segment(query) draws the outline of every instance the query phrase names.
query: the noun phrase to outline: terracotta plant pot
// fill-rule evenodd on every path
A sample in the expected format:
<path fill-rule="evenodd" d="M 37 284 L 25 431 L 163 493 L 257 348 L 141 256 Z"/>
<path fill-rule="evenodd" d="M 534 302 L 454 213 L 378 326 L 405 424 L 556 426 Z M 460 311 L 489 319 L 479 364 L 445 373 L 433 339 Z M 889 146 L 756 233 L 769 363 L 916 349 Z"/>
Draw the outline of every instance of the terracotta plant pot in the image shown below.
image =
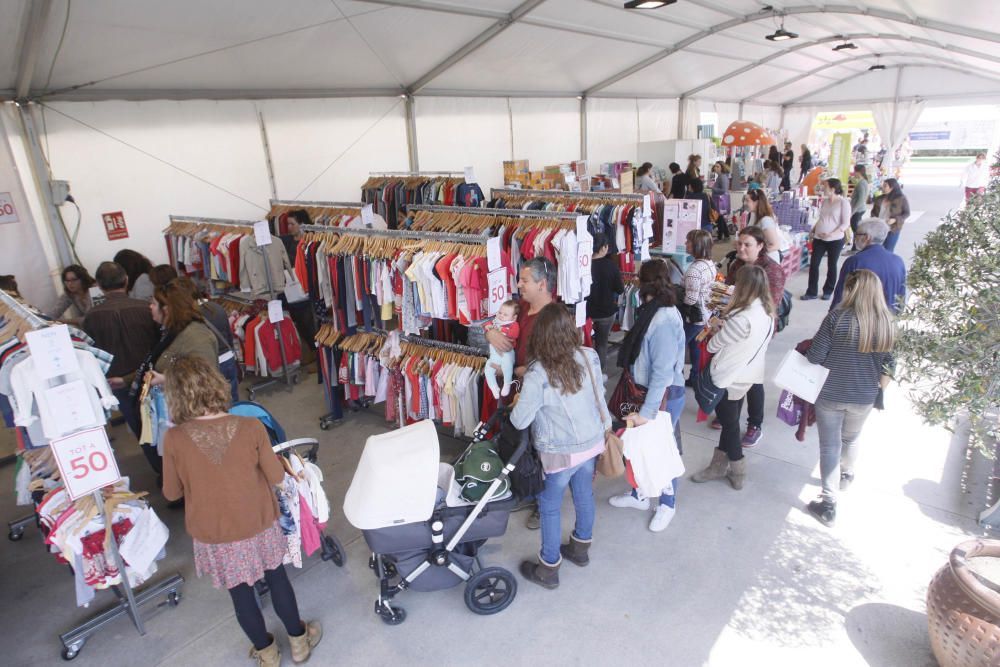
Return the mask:
<path fill-rule="evenodd" d="M 972 570 L 968 560 L 977 557 L 1000 558 L 1000 541 L 978 539 L 964 542 L 954 547 L 947 564 L 938 571 L 927 589 L 927 611 L 930 639 L 933 652 L 941 667 L 975 667 L 1000 666 L 1000 586 Z"/>

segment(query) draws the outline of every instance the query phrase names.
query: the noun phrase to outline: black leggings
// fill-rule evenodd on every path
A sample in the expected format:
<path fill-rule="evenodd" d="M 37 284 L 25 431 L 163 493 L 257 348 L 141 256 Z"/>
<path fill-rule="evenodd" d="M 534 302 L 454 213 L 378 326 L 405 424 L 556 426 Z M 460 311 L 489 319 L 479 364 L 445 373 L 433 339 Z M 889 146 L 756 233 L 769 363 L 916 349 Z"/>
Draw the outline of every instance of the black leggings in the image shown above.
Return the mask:
<path fill-rule="evenodd" d="M 272 604 L 276 613 L 284 625 L 289 636 L 301 636 L 305 630 L 299 614 L 295 594 L 283 565 L 279 565 L 276 569 L 265 571 L 265 580 L 269 588 Z M 229 589 L 238 622 L 256 649 L 261 650 L 270 645 L 272 640 L 267 631 L 261 610 L 258 606 L 253 587 L 244 583 Z"/>

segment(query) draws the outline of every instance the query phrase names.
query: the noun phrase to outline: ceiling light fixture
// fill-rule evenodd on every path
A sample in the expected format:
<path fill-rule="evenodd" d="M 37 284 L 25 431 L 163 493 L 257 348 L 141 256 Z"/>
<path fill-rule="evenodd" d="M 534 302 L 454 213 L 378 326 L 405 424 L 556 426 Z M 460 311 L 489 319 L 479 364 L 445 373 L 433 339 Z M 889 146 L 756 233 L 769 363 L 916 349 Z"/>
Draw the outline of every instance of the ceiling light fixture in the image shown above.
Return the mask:
<path fill-rule="evenodd" d="M 798 38 L 799 34 L 784 30 L 783 20 L 781 26 L 773 33 L 765 36 L 765 39 L 771 41 L 785 41 Z"/>
<path fill-rule="evenodd" d="M 624 9 L 658 9 L 668 5 L 676 3 L 677 0 L 630 0 L 624 3 Z"/>
<path fill-rule="evenodd" d="M 851 42 L 845 42 L 838 45 L 833 48 L 834 52 L 845 50 L 854 50 L 859 48 L 857 45 Z"/>
<path fill-rule="evenodd" d="M 868 71 L 881 71 L 886 70 L 886 66 L 879 63 L 880 54 L 876 54 L 876 63 L 868 68 Z"/>

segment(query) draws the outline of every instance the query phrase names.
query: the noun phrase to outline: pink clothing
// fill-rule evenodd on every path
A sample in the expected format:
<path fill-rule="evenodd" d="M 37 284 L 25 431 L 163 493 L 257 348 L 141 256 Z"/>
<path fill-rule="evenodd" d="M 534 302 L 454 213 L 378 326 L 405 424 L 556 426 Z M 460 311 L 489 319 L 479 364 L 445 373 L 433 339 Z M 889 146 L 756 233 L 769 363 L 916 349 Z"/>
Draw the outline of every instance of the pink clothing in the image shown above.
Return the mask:
<path fill-rule="evenodd" d="M 325 524 L 319 524 L 313 515 L 304 497 L 300 493 L 300 529 L 302 541 L 302 548 L 304 553 L 309 557 L 321 547 L 321 534 Z"/>
<path fill-rule="evenodd" d="M 572 454 L 569 457 L 569 464 L 559 468 L 550 470 L 545 470 L 545 474 L 554 474 L 574 467 L 604 453 L 605 449 L 605 443 L 603 438 L 591 448 L 583 452 Z"/>

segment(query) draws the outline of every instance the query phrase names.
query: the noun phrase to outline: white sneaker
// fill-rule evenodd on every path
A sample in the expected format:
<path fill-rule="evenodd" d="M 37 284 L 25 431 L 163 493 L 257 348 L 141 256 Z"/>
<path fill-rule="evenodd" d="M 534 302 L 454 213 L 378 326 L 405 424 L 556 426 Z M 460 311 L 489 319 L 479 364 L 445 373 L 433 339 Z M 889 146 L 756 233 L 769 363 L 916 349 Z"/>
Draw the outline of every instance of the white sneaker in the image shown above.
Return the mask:
<path fill-rule="evenodd" d="M 672 508 L 665 505 L 659 505 L 656 510 L 654 515 L 649 524 L 649 530 L 653 532 L 662 532 L 667 528 L 674 517 L 676 512 L 675 508 Z"/>
<path fill-rule="evenodd" d="M 639 499 L 631 495 L 631 493 L 627 493 L 610 497 L 609 502 L 612 506 L 622 508 L 633 508 L 639 510 L 649 510 L 649 500 L 646 498 Z"/>

